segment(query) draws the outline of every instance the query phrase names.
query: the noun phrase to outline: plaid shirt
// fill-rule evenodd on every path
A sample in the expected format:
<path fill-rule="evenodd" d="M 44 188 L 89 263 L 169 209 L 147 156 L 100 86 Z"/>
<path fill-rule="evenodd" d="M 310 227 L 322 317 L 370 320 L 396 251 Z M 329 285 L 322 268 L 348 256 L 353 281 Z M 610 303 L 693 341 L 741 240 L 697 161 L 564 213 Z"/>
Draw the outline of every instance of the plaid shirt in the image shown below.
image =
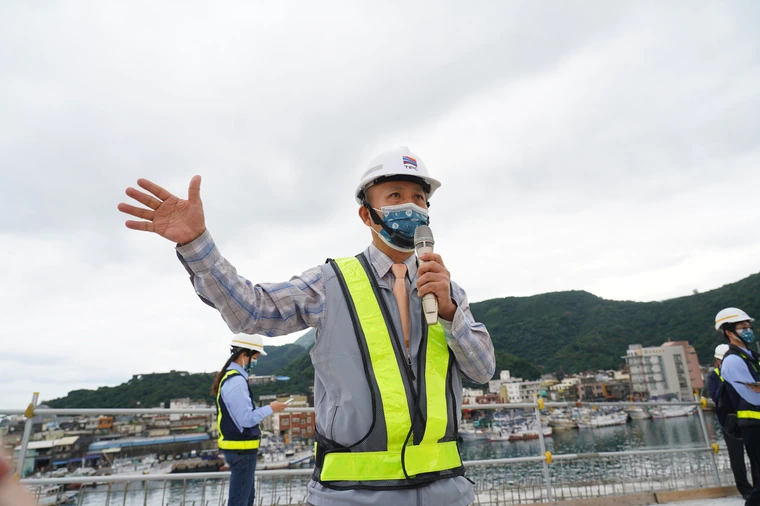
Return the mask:
<path fill-rule="evenodd" d="M 316 328 L 318 337 L 327 309 L 325 287 L 321 266 L 312 268 L 286 282 L 254 284 L 238 274 L 235 268 L 222 256 L 207 230 L 193 242 L 177 248 L 177 255 L 190 274 L 196 292 L 203 301 L 220 311 L 223 318 L 233 332 L 274 336 L 284 335 L 311 327 Z M 464 290 L 451 282 L 452 298 L 458 306 L 452 322 L 439 319 L 445 333 L 448 345 L 454 354 L 459 368 L 464 375 L 476 383 L 484 383 L 491 379 L 495 370 L 494 348 L 488 331 L 482 323 L 474 321 Z M 389 269 L 394 262 L 372 244 L 365 252 L 378 277 L 391 286 L 395 278 Z M 417 282 L 417 259 L 413 254 L 404 262 L 408 268 L 407 289 Z"/>

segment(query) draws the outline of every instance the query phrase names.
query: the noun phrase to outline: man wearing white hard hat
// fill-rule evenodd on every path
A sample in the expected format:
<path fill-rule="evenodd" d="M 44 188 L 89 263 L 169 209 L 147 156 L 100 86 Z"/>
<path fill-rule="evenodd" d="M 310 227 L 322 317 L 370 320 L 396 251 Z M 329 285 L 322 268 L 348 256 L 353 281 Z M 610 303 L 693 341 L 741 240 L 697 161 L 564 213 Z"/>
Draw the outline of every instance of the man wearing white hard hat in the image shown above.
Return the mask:
<path fill-rule="evenodd" d="M 748 481 L 745 462 L 745 449 L 743 439 L 734 437 L 730 434 L 721 426 L 732 471 L 737 489 L 745 499 L 749 497 L 753 488 L 752 484 Z M 717 405 L 720 386 L 724 381 L 720 373 L 720 369 L 722 361 L 725 355 L 729 350 L 729 344 L 720 344 L 715 348 L 714 355 L 715 361 L 713 369 L 707 378 L 707 389 L 712 400 Z M 756 472 L 757 471 L 753 465 L 752 470 L 753 482 L 757 482 Z"/>
<path fill-rule="evenodd" d="M 316 466 L 307 490 L 307 503 L 317 506 L 346 505 L 466 505 L 475 501 L 471 485 L 466 478 L 458 446 L 463 376 L 476 383 L 487 383 L 495 369 L 493 344 L 484 325 L 473 320 L 465 291 L 453 282 L 440 254 L 428 251 L 415 256 L 415 231 L 430 245 L 433 241 L 429 225 L 429 201 L 442 184 L 431 175 L 420 157 L 405 147 L 388 150 L 372 160 L 361 176 L 354 192 L 360 220 L 369 228 L 370 246 L 358 255 L 330 260 L 282 283 L 254 284 L 241 277 L 219 251 L 206 228 L 200 196 L 200 176 L 192 178 L 186 201 L 147 180 L 137 182 L 147 193 L 129 187 L 126 194 L 147 207 L 119 204 L 119 210 L 146 221 L 127 221 L 127 228 L 153 232 L 179 244 L 176 252 L 190 274 L 199 297 L 218 310 L 233 332 L 282 335 L 310 327 L 315 328 L 315 344 L 310 353 L 315 370 Z"/>
<path fill-rule="evenodd" d="M 256 408 L 249 386 L 248 378 L 257 362 L 259 356 L 265 356 L 263 338 L 259 335 L 238 334 L 234 336 L 230 344 L 230 356 L 215 378 L 210 393 L 216 398 L 217 414 L 218 446 L 223 453 L 231 472 L 227 505 L 232 506 L 251 506 L 255 501 L 255 472 L 261 435 L 259 425 L 262 420 L 276 412 L 281 412 L 286 406 L 284 402 L 273 401 L 267 406 Z"/>
<path fill-rule="evenodd" d="M 756 341 L 752 327 L 753 319 L 743 310 L 733 307 L 720 310 L 715 319 L 715 327 L 728 342 L 729 348 L 724 355 L 720 369 L 720 374 L 727 385 L 733 406 L 736 410 L 737 423 L 754 473 L 760 470 L 760 366 L 757 353 L 748 348 Z M 753 490 L 745 497 L 747 506 L 760 506 L 760 483 L 754 476 Z"/>

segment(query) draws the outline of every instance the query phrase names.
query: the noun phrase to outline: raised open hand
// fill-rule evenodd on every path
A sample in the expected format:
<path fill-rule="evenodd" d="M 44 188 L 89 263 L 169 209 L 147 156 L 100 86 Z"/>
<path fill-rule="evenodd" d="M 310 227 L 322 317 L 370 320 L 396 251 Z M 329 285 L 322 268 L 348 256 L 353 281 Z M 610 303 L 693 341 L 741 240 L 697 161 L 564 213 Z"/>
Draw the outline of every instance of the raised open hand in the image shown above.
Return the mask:
<path fill-rule="evenodd" d="M 187 244 L 200 236 L 205 230 L 205 219 L 200 194 L 201 177 L 197 175 L 190 180 L 187 200 L 180 199 L 161 187 L 146 179 L 138 179 L 137 185 L 151 193 L 149 194 L 130 187 L 126 189 L 126 194 L 148 208 L 138 207 L 124 203 L 117 205 L 120 211 L 146 221 L 129 220 L 124 223 L 129 229 L 153 232 L 167 239 L 180 244 Z"/>

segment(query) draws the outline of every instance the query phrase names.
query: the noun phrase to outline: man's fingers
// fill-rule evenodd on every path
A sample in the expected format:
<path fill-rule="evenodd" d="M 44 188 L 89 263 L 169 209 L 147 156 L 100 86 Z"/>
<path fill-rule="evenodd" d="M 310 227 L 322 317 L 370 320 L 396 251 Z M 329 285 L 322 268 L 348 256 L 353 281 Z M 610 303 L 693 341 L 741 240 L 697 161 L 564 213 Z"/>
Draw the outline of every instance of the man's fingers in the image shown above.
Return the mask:
<path fill-rule="evenodd" d="M 428 293 L 439 294 L 439 293 L 444 294 L 448 293 L 447 283 L 443 282 L 428 282 L 419 287 L 418 288 L 418 296 L 422 297 L 423 296 Z"/>
<path fill-rule="evenodd" d="M 438 273 L 444 273 L 448 272 L 442 264 L 432 261 L 428 261 L 420 264 L 418 271 L 422 274 L 431 273 L 429 272 Z"/>
<path fill-rule="evenodd" d="M 142 178 L 137 181 L 138 185 L 151 193 L 155 196 L 162 201 L 166 200 L 171 197 L 173 197 L 171 193 L 160 186 L 146 179 Z"/>
<path fill-rule="evenodd" d="M 440 255 L 435 253 L 425 253 L 419 257 L 424 262 L 432 262 L 440 264 L 440 265 L 445 266 L 445 265 Z"/>
<path fill-rule="evenodd" d="M 200 175 L 196 175 L 191 179 L 188 191 L 188 200 L 192 203 L 197 204 L 201 203 L 200 193 L 201 177 Z"/>
<path fill-rule="evenodd" d="M 154 223 L 147 221 L 137 221 L 129 220 L 125 222 L 126 227 L 133 230 L 143 231 L 150 232 L 155 232 Z"/>
<path fill-rule="evenodd" d="M 161 201 L 152 196 L 131 187 L 128 187 L 125 193 L 130 197 L 148 207 L 154 210 L 158 208 L 161 204 Z"/>
<path fill-rule="evenodd" d="M 119 211 L 123 212 L 130 215 L 147 220 L 152 221 L 155 213 L 151 210 L 134 206 L 128 204 L 120 203 L 118 206 Z"/>

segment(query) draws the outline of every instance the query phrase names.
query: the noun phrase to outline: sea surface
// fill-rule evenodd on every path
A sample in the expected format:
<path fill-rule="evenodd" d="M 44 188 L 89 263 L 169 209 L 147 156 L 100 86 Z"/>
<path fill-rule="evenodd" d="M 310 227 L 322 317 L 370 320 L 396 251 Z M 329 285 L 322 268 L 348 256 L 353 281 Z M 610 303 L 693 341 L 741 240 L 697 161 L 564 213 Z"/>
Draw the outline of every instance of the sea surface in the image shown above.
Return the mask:
<path fill-rule="evenodd" d="M 546 449 L 554 454 L 566 454 L 676 448 L 706 446 L 698 415 L 686 417 L 657 420 L 629 420 L 626 425 L 589 429 L 554 431 L 552 437 L 546 438 Z M 217 479 L 206 482 L 190 480 L 186 482 L 154 483 L 147 489 L 140 483 L 134 483 L 125 491 L 124 485 L 104 486 L 82 490 L 73 504 L 84 506 L 140 506 L 186 505 L 201 506 L 223 505 L 226 501 L 226 484 Z M 539 440 L 511 442 L 490 442 L 479 440 L 463 442 L 462 448 L 463 460 L 477 460 L 537 456 L 542 454 Z M 304 497 L 307 478 L 263 480 L 258 485 L 256 505 L 263 499 L 263 504 L 290 504 L 299 502 Z M 710 442 L 719 442 L 722 446 L 722 436 L 712 413 L 706 412 L 705 420 Z M 690 459 L 705 458 L 705 454 L 679 457 Z"/>

